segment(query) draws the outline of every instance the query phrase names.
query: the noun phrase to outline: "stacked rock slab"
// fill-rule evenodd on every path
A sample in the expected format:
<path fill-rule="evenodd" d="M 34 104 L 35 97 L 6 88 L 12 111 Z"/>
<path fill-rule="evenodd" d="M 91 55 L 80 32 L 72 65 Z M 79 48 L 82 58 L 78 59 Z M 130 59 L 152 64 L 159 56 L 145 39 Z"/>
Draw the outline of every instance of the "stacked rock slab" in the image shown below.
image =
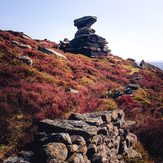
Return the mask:
<path fill-rule="evenodd" d="M 97 17 L 93 16 L 87 16 L 77 19 L 74 20 L 74 26 L 76 26 L 78 30 L 75 34 L 75 38 L 70 41 L 67 39 L 63 40 L 65 41 L 60 41 L 60 48 L 64 50 L 66 52 L 70 52 L 78 54 L 83 54 L 87 56 L 92 57 L 101 56 L 99 55 L 107 56 L 107 53 L 112 51 L 107 47 L 108 42 L 106 42 L 105 38 L 102 37 L 96 34 L 95 35 L 95 30 L 90 27 L 97 21 Z"/>
<path fill-rule="evenodd" d="M 27 163 L 37 162 L 38 163 L 49 163 L 53 162 L 62 163 L 60 162 L 67 163 L 124 163 L 121 155 L 122 153 L 130 157 L 134 157 L 141 158 L 141 154 L 137 153 L 133 148 L 137 140 L 137 136 L 129 132 L 129 127 L 135 123 L 134 121 L 125 121 L 124 119 L 125 113 L 121 110 L 114 110 L 112 111 L 106 111 L 90 113 L 82 114 L 77 113 L 71 114 L 68 120 L 57 119 L 55 120 L 46 119 L 39 122 L 38 129 L 38 133 L 36 133 L 34 137 L 34 141 L 30 142 L 25 145 L 24 150 L 19 153 L 17 157 L 12 157 L 7 160 L 6 163 L 17 161 L 21 160 Z"/>

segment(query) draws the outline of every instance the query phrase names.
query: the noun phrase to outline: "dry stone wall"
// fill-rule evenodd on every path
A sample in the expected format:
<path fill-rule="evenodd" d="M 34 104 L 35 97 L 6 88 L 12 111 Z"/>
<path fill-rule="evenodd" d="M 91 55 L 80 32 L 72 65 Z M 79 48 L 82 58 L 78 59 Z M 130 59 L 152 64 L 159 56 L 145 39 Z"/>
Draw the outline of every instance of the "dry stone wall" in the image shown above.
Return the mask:
<path fill-rule="evenodd" d="M 75 113 L 71 114 L 68 120 L 58 119 L 53 120 L 47 119 L 40 121 L 38 127 L 38 131 L 34 137 L 34 141 L 30 142 L 25 145 L 24 150 L 19 153 L 17 157 L 10 157 L 6 162 L 6 163 L 18 161 L 19 162 L 23 162 L 30 163 L 28 162 L 47 163 L 62 163 L 60 162 L 67 163 L 122 163 L 124 162 L 121 155 L 122 153 L 131 157 L 137 157 L 141 158 L 141 154 L 137 153 L 133 148 L 137 140 L 136 135 L 130 133 L 128 128 L 136 123 L 133 121 L 124 121 L 125 113 L 121 110 L 114 110 L 112 111 L 106 111 L 90 113 L 83 114 Z"/>

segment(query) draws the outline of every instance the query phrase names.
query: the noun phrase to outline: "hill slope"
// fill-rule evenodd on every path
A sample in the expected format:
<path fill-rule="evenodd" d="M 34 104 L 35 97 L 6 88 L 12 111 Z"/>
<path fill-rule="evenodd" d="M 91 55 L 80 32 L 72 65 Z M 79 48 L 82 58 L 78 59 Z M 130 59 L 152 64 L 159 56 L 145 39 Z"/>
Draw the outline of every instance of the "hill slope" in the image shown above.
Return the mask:
<path fill-rule="evenodd" d="M 67 118 L 72 112 L 84 113 L 104 110 L 123 109 L 127 118 L 137 122 L 133 131 L 138 137 L 150 154 L 158 159 L 162 159 L 163 141 L 162 135 L 163 131 L 163 72 L 150 69 L 139 69 L 135 63 L 121 58 L 110 53 L 106 56 L 95 58 L 89 58 L 80 54 L 64 53 L 58 49 L 59 45 L 53 42 L 45 40 L 33 40 L 22 33 L 10 31 L 0 31 L 0 108 L 1 112 L 0 117 L 1 122 L 0 129 L 0 151 L 2 157 L 14 154 L 23 147 L 25 143 L 33 139 L 33 134 L 37 129 L 37 124 L 39 120 L 47 118 L 51 119 L 60 118 Z M 139 84 L 141 88 L 134 91 L 133 96 L 125 94 L 123 94 L 127 86 L 132 83 Z M 31 58 L 33 63 L 32 65 L 24 63 L 19 57 L 22 56 L 27 56 Z M 53 53 L 43 52 L 39 50 L 39 46 L 53 50 Z M 113 95 L 119 90 L 123 95 L 113 99 Z M 69 88 L 75 89 L 76 93 L 69 91 Z M 63 55 L 57 57 L 58 53 Z"/>

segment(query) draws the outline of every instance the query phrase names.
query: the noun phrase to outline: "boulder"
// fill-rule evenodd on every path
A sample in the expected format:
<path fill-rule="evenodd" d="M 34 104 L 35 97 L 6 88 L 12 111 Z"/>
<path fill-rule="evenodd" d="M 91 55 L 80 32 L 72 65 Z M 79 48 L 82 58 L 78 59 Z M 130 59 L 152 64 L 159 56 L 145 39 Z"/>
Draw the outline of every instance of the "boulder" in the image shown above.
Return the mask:
<path fill-rule="evenodd" d="M 126 60 L 132 61 L 130 62 L 135 62 L 135 59 L 129 58 Z"/>
<path fill-rule="evenodd" d="M 76 144 L 72 144 L 67 146 L 69 155 L 71 155 L 79 149 L 79 146 Z"/>
<path fill-rule="evenodd" d="M 32 39 L 30 37 L 22 32 L 20 34 L 19 32 L 19 37 L 22 37 L 24 39 Z"/>
<path fill-rule="evenodd" d="M 33 48 L 29 45 L 21 43 L 18 42 L 13 40 L 14 41 L 10 41 L 13 43 L 17 45 L 22 48 L 27 48 L 31 49 Z"/>
<path fill-rule="evenodd" d="M 80 120 L 84 121 L 89 124 L 92 125 L 97 126 L 101 126 L 99 125 L 103 124 L 102 118 L 99 116 L 100 117 L 90 118 L 84 115 L 78 113 L 75 113 L 71 114 L 72 115 L 68 118 L 71 120 Z"/>
<path fill-rule="evenodd" d="M 125 88 L 128 89 L 129 88 L 133 90 L 137 90 L 141 87 L 140 86 L 139 84 L 130 84 Z"/>
<path fill-rule="evenodd" d="M 59 120 L 53 120 L 45 119 L 41 121 L 40 120 L 38 127 L 38 131 L 45 131 L 47 133 L 53 133 L 57 132 L 57 133 L 61 132 L 65 132 L 71 134 L 69 135 L 74 135 L 74 134 L 83 136 L 86 139 L 97 134 L 97 127 L 88 125 L 86 122 L 82 121 L 67 120 L 63 120 L 57 119 Z"/>
<path fill-rule="evenodd" d="M 19 59 L 21 61 L 22 61 L 28 65 L 32 65 L 33 63 L 32 59 L 30 57 L 26 56 L 20 56 L 16 58 Z"/>
<path fill-rule="evenodd" d="M 68 145 L 72 144 L 71 139 L 68 133 L 52 133 L 50 134 L 49 134 L 41 139 L 40 138 L 39 143 L 43 145 L 48 143 L 51 142 L 60 142 L 66 144 L 64 145 Z"/>
<path fill-rule="evenodd" d="M 153 65 L 148 63 L 143 60 L 140 62 L 140 68 L 145 69 L 143 68 L 148 68 L 161 71 L 161 69 Z"/>
<path fill-rule="evenodd" d="M 18 42 L 14 40 L 10 42 L 14 43 L 13 44 L 19 45 L 19 42 Z"/>
<path fill-rule="evenodd" d="M 32 49 L 32 47 L 31 46 L 26 44 L 20 43 L 18 46 L 22 48 L 27 48 Z"/>
<path fill-rule="evenodd" d="M 69 91 L 75 94 L 79 93 L 78 92 L 78 90 L 70 88 L 69 88 L 65 91 Z"/>
<path fill-rule="evenodd" d="M 10 157 L 3 163 L 30 163 L 31 162 L 29 158 L 15 157 Z"/>
<path fill-rule="evenodd" d="M 68 151 L 65 144 L 61 143 L 57 143 L 53 142 L 54 143 L 49 143 L 43 146 L 41 150 L 40 149 L 39 158 L 39 162 L 41 163 L 45 162 L 46 163 L 57 162 L 61 162 L 65 161 L 67 157 Z"/>
<path fill-rule="evenodd" d="M 31 151 L 22 151 L 18 153 L 17 156 L 20 157 L 26 158 L 30 158 L 34 156 L 34 153 Z"/>
<path fill-rule="evenodd" d="M 38 49 L 40 51 L 44 53 L 50 54 L 54 54 L 54 55 L 62 57 L 67 59 L 67 57 L 56 51 L 52 49 L 50 49 L 43 47 L 39 46 Z"/>

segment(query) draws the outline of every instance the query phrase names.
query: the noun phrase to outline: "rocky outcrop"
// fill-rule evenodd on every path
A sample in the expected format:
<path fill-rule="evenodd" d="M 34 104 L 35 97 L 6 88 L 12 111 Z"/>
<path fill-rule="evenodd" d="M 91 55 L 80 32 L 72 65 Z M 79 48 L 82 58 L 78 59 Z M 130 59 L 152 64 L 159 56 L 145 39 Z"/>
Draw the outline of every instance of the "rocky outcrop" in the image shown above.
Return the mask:
<path fill-rule="evenodd" d="M 21 43 L 18 42 L 13 40 L 14 41 L 10 41 L 13 43 L 17 45 L 22 48 L 27 48 L 32 49 L 32 47 L 30 45 Z"/>
<path fill-rule="evenodd" d="M 75 113 L 71 114 L 68 120 L 57 119 L 55 120 L 46 119 L 39 122 L 38 129 L 38 133 L 36 133 L 34 137 L 34 141 L 30 142 L 25 145 L 24 150 L 17 155 L 20 157 L 13 157 L 9 158 L 6 162 L 14 162 L 15 159 L 19 162 L 29 162 L 48 163 L 52 162 L 77 163 L 109 163 L 113 162 L 122 163 L 124 162 L 121 155 L 122 153 L 126 155 L 131 158 L 133 157 L 137 157 L 141 158 L 141 154 L 137 153 L 133 148 L 137 140 L 137 136 L 131 133 L 127 128 L 136 122 L 130 121 L 125 121 L 124 117 L 125 115 L 122 110 L 114 110 L 112 111 L 106 111 L 90 113 L 83 114 Z"/>
<path fill-rule="evenodd" d="M 161 70 L 161 69 L 153 65 L 148 63 L 143 60 L 142 60 L 140 64 L 140 68 L 144 69 L 145 68 L 150 68 L 156 70 Z"/>
<path fill-rule="evenodd" d="M 112 97 L 114 99 L 118 98 L 120 96 L 124 95 L 124 94 L 133 96 L 135 90 L 137 90 L 141 87 L 140 86 L 139 84 L 129 84 L 128 85 L 124 91 L 121 90 L 123 89 L 120 89 L 113 94 Z M 135 80 L 140 80 L 143 78 L 137 78 L 133 79 L 133 82 L 131 83 L 134 83 Z"/>
<path fill-rule="evenodd" d="M 97 17 L 93 16 L 87 16 L 74 20 L 74 27 L 75 25 L 78 29 L 79 30 L 75 33 L 75 37 L 70 42 L 68 39 L 64 39 L 64 41 L 60 41 L 60 49 L 62 49 L 66 52 L 70 52 L 78 54 L 83 54 L 90 57 L 94 57 L 102 55 L 106 56 L 108 52 L 112 52 L 111 51 L 107 46 L 108 42 L 106 42 L 105 38 L 95 34 L 95 30 L 90 27 L 97 21 Z"/>

